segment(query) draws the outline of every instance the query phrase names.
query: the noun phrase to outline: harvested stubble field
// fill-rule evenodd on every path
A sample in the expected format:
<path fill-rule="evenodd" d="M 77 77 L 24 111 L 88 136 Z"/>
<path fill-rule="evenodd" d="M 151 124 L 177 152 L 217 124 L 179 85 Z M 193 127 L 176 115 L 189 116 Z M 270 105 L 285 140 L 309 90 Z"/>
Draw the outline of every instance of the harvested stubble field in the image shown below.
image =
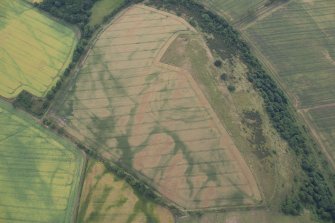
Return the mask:
<path fill-rule="evenodd" d="M 136 5 L 128 9 L 101 34 L 87 58 L 74 86 L 58 108 L 58 112 L 66 126 L 67 131 L 83 142 L 97 149 L 105 158 L 121 163 L 130 169 L 133 169 L 156 188 L 162 195 L 184 207 L 190 209 L 230 206 L 247 206 L 259 204 L 261 197 L 254 178 L 228 133 L 224 128 L 198 86 L 188 72 L 159 62 L 164 53 L 179 33 L 197 34 L 185 21 L 173 15 L 140 5 Z"/>
<path fill-rule="evenodd" d="M 1 45 L 0 50 L 1 54 L 0 61 L 0 95 L 7 98 L 15 98 L 22 90 L 26 90 L 37 96 L 44 96 L 49 89 L 56 83 L 59 77 L 70 62 L 76 41 L 75 34 L 73 30 L 49 18 L 41 13 L 25 2 L 20 0 L 13 1 L 11 0 L 2 0 L 0 3 L 0 37 Z"/>
<path fill-rule="evenodd" d="M 81 198 L 78 222 L 84 223 L 93 222 L 105 223 L 109 222 L 126 223 L 141 223 L 145 222 L 166 223 L 173 223 L 174 219 L 172 215 L 168 210 L 154 204 L 138 196 L 134 192 L 130 186 L 123 180 L 119 179 L 111 173 L 106 170 L 103 164 L 92 160 L 90 160 L 87 167 L 85 182 Z"/>
<path fill-rule="evenodd" d="M 256 11 L 265 5 L 268 1 L 269 0 L 195 0 L 200 3 L 204 5 L 214 11 L 222 15 L 228 20 L 233 23 L 236 23 L 241 20 L 256 13 Z"/>
<path fill-rule="evenodd" d="M 335 135 L 335 119 L 330 113 L 334 113 L 335 93 L 335 37 L 335 2 L 327 0 L 293 0 L 266 17 L 261 19 L 244 31 L 245 35 L 267 67 L 278 79 L 283 85 L 294 101 L 297 107 L 305 117 L 311 117 L 310 127 L 317 126 L 319 130 L 313 132 L 316 137 L 320 142 L 329 152 L 334 160 L 335 158 L 334 142 L 333 139 Z M 324 115 L 325 109 L 329 114 Z"/>
<path fill-rule="evenodd" d="M 0 136 L 0 164 L 1 168 L 0 175 L 0 191 L 1 195 L 0 204 L 0 222 L 43 222 L 47 223 L 54 222 L 70 222 L 71 220 L 78 194 L 80 177 L 83 169 L 83 156 L 70 145 L 55 138 L 22 114 L 18 114 L 10 105 L 0 102 L 0 121 L 1 125 Z"/>

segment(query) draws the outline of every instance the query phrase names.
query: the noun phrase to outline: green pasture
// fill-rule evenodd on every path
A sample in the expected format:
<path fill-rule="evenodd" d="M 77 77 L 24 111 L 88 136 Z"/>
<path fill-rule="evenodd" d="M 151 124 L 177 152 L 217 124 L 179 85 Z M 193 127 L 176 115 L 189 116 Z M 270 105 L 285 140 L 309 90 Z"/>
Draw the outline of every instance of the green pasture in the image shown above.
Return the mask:
<path fill-rule="evenodd" d="M 235 23 L 242 19 L 246 17 L 251 16 L 261 7 L 268 1 L 266 0 L 198 0 L 196 1 L 208 7 L 212 10 L 221 15 L 222 15 L 231 22 Z"/>
<path fill-rule="evenodd" d="M 335 106 L 331 106 L 333 107 L 316 108 L 309 111 L 310 117 L 312 117 L 312 119 L 316 127 L 318 132 L 321 136 L 321 138 L 329 150 L 329 152 L 333 159 L 335 159 L 335 147 L 334 149 L 335 141 Z"/>
<path fill-rule="evenodd" d="M 90 19 L 89 25 L 92 26 L 98 25 L 102 23 L 105 16 L 107 16 L 120 6 L 124 1 L 125 0 L 100 0 L 95 3 L 91 11 L 92 13 Z"/>

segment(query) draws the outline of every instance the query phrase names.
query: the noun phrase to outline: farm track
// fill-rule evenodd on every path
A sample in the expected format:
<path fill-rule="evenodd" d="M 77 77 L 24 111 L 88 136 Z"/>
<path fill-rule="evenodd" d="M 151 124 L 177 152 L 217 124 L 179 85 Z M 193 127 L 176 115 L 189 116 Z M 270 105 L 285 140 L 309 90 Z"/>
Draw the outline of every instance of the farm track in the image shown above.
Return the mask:
<path fill-rule="evenodd" d="M 111 24 L 99 37 L 95 45 L 87 55 L 86 60 L 72 91 L 64 100 L 64 104 L 59 112 L 66 126 L 66 130 L 75 137 L 95 147 L 105 158 L 109 158 L 111 162 L 120 161 L 129 168 L 135 170 L 149 180 L 157 190 L 169 199 L 188 209 L 239 206 L 251 206 L 259 204 L 261 198 L 256 184 L 249 170 L 227 132 L 222 126 L 206 99 L 189 73 L 185 71 L 159 62 L 165 51 L 180 32 L 196 32 L 189 25 L 182 20 L 169 14 L 143 6 L 135 6 L 126 11 Z M 231 168 L 224 160 L 234 160 L 238 174 L 222 176 L 220 169 Z M 201 122 L 196 112 L 199 106 L 203 108 L 210 117 L 210 121 Z M 213 144 L 195 144 L 191 150 L 190 144 L 193 140 L 211 138 Z M 144 37 L 140 34 L 150 32 L 158 40 L 150 41 L 150 35 Z M 118 52 L 124 52 L 121 60 L 113 55 L 114 50 Z M 187 89 L 188 95 L 187 101 L 182 99 L 183 89 Z M 160 34 L 156 32 L 157 24 L 175 24 L 160 27 Z M 150 52 L 150 57 L 140 60 L 144 52 Z M 192 107 L 195 105 L 193 114 L 182 107 Z M 195 119 L 201 128 L 191 126 Z M 131 24 L 127 19 L 139 21 Z M 192 150 L 200 150 L 204 151 L 198 154 Z M 179 185 L 180 190 L 171 190 Z M 146 20 L 152 21 L 149 27 Z M 119 39 L 118 35 L 128 37 Z M 171 98 L 180 98 L 179 102 Z M 148 170 L 145 164 L 151 164 Z M 192 184 L 203 185 L 196 187 Z M 155 20 L 150 20 L 151 15 Z M 184 177 L 179 173 L 185 173 Z M 228 157 L 223 159 L 217 157 Z M 208 150 L 204 149 L 208 145 Z"/>

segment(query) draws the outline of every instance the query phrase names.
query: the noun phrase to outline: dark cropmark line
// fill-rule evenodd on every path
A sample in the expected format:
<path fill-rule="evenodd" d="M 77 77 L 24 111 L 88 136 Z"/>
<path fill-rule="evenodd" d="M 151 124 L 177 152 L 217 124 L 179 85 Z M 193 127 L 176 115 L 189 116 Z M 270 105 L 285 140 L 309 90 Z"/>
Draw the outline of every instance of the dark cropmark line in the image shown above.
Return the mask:
<path fill-rule="evenodd" d="M 148 66 L 145 66 L 141 67 L 135 67 L 127 68 L 111 69 L 99 71 L 85 72 L 86 73 L 82 72 L 79 73 L 83 74 L 90 74 L 94 73 L 93 74 L 101 72 L 107 72 L 105 71 L 112 72 L 119 71 L 132 70 L 136 70 L 141 69 L 139 70 L 143 69 L 145 71 L 150 70 L 156 67 Z M 85 69 L 84 67 L 83 69 Z"/>
<path fill-rule="evenodd" d="M 117 22 L 113 24 L 121 24 L 130 23 L 134 23 L 135 21 L 138 22 L 152 21 L 163 20 L 168 20 L 168 17 L 159 17 L 161 18 L 151 19 L 145 19 L 137 20 L 127 21 L 126 19 L 126 22 Z"/>
<path fill-rule="evenodd" d="M 13 184 L 17 183 L 19 184 L 24 182 L 25 178 L 23 177 L 22 176 L 23 180 L 19 181 L 21 180 L 12 180 L 14 179 L 6 180 L 0 180 L 0 182 L 9 182 Z M 72 183 L 69 184 L 69 183 L 60 184 L 53 182 L 53 186 L 56 186 L 60 188 L 64 188 L 70 186 L 68 185 L 72 185 Z M 43 185 L 43 183 L 33 182 L 29 182 L 29 185 L 34 185 L 33 186 L 39 185 Z M 28 190 L 31 189 L 31 186 L 29 187 L 24 187 Z M 17 190 L 18 189 L 23 189 L 22 187 L 18 188 L 19 187 L 14 188 Z M 29 177 L 32 178 L 36 178 L 34 177 Z M 68 198 L 63 198 L 66 199 Z"/>
<path fill-rule="evenodd" d="M 14 208 L 20 208 L 29 209 L 40 210 L 57 211 L 62 211 L 62 212 L 65 210 L 61 209 L 56 209 L 55 207 L 51 208 L 41 207 L 30 207 L 26 206 L 14 205 L 6 205 L 0 204 L 0 206 Z"/>
<path fill-rule="evenodd" d="M 175 119 L 172 120 L 168 118 L 167 119 L 162 121 L 160 118 L 159 124 L 162 125 L 165 123 L 171 123 L 171 121 L 178 122 L 185 122 L 182 124 L 187 125 L 187 121 L 185 121 L 185 118 Z M 159 121 L 154 121 L 152 122 L 142 122 L 132 126 L 136 127 L 137 126 L 141 126 L 146 125 L 155 124 Z M 207 118 L 199 120 L 193 121 L 192 124 L 197 123 L 208 123 L 206 122 L 213 119 L 209 117 L 208 117 Z M 116 129 L 122 126 L 115 126 Z M 89 119 L 88 118 L 84 118 L 84 119 L 85 120 Z M 127 117 L 127 115 L 122 116 L 125 117 Z M 79 119 L 82 120 L 83 120 L 83 119 Z M 110 127 L 105 127 L 108 128 Z M 101 129 L 100 127 L 99 129 Z M 105 129 L 104 127 L 103 129 Z"/>
<path fill-rule="evenodd" d="M 119 51 L 119 50 L 116 52 L 115 53 L 119 54 L 128 53 L 126 54 L 131 53 L 139 53 L 149 51 L 157 51 L 155 50 L 160 49 L 156 47 L 156 48 L 149 49 L 137 50 L 123 51 Z M 88 58 L 91 57 L 102 55 L 107 55 L 104 53 L 92 53 L 94 54 L 90 54 L 89 53 Z"/>
<path fill-rule="evenodd" d="M 75 117 L 74 120 L 80 121 L 91 120 L 92 118 L 93 117 L 81 118 Z M 118 115 L 114 115 L 113 117 L 127 117 L 132 115 L 130 114 L 122 114 Z M 163 121 L 165 122 L 170 121 L 171 121 L 171 117 L 166 117 Z M 183 119 L 172 119 L 172 121 L 185 121 L 185 118 L 181 118 Z M 212 118 L 208 117 L 205 119 L 201 119 L 201 120 L 199 119 L 198 121 L 204 121 L 209 120 Z M 199 111 L 194 111 L 194 113 L 197 112 L 201 113 L 201 112 L 205 111 L 203 110 Z M 152 113 L 150 112 L 146 112 L 142 114 L 148 113 Z M 162 122 L 162 120 L 160 117 L 160 122 Z M 201 117 L 204 118 L 206 117 Z"/>
<path fill-rule="evenodd" d="M 146 68 L 150 68 L 153 66 L 144 66 L 140 67 L 136 67 L 126 68 L 116 69 L 112 69 L 96 71 L 86 72 L 80 72 L 80 74 L 90 74 L 100 72 L 110 72 L 121 71 L 128 70 L 139 69 Z"/>
<path fill-rule="evenodd" d="M 129 45 L 139 45 L 145 43 L 161 43 L 165 41 L 163 40 L 159 41 L 149 41 L 135 42 L 120 44 L 121 43 L 115 44 L 111 44 L 105 46 L 107 47 L 115 47 Z M 96 48 L 101 49 L 99 48 L 104 48 L 104 46 L 97 46 Z"/>
<path fill-rule="evenodd" d="M 134 61 L 134 62 L 138 61 L 152 59 L 156 57 L 153 56 L 149 56 L 151 57 L 138 58 L 132 59 L 130 60 L 126 58 L 125 59 L 121 59 L 104 61 L 99 61 L 99 63 L 86 63 L 87 66 L 92 65 L 97 65 L 102 63 L 105 64 L 109 64 L 109 65 L 114 63 L 115 62 L 121 62 L 125 61 L 129 62 L 129 63 Z"/>
<path fill-rule="evenodd" d="M 15 167 L 11 167 L 11 170 L 22 170 L 22 173 L 24 173 L 24 171 L 30 171 L 30 172 L 32 171 L 38 173 L 48 173 L 52 174 L 54 173 L 54 169 L 53 171 L 46 171 L 42 170 L 30 169 L 22 167 L 23 168 L 17 168 L 17 166 L 13 166 Z M 69 172 L 61 169 L 57 169 L 58 173 L 65 174 L 69 174 L 67 173 Z M 72 176 L 74 175 L 70 175 L 70 174 L 68 175 Z M 7 172 L 6 170 L 5 172 Z"/>
<path fill-rule="evenodd" d="M 207 137 L 209 138 L 205 138 L 199 139 L 199 138 L 187 140 L 174 140 L 174 143 L 182 143 L 195 142 L 199 142 L 207 140 L 211 140 L 218 139 L 218 137 Z M 129 147 L 123 146 L 119 146 L 117 147 L 111 147 L 107 148 L 110 150 L 103 149 L 106 150 L 104 151 L 111 152 L 111 150 L 118 149 L 125 149 L 125 148 L 129 149 Z M 142 147 L 158 145 L 166 145 L 167 143 L 165 142 L 163 143 L 153 143 L 142 145 L 140 146 Z"/>
<path fill-rule="evenodd" d="M 74 96 L 77 98 L 73 99 L 68 99 L 64 101 L 66 102 L 78 101 L 93 100 L 107 99 L 118 98 L 126 98 L 126 99 L 130 97 L 128 96 L 135 96 L 133 95 L 126 95 L 122 96 L 116 96 L 118 97 L 109 96 L 89 98 L 85 97 L 81 98 L 77 96 Z M 188 93 L 193 93 L 193 94 L 195 93 L 191 90 L 193 89 L 187 88 L 177 88 L 177 90 L 185 90 L 189 89 Z M 160 92 L 170 92 L 168 91 L 157 91 Z M 147 95 L 145 94 L 134 94 L 137 95 Z M 176 89 L 171 89 L 171 91 L 174 90 Z M 104 89 L 100 89 L 98 90 L 102 90 Z M 96 90 L 92 90 L 93 92 Z M 147 93 L 151 93 L 153 92 L 149 92 Z M 88 89 L 87 91 L 89 91 Z M 188 97 L 190 97 L 189 95 Z M 166 99 L 168 99 L 167 97 Z"/>
<path fill-rule="evenodd" d="M 99 38 L 99 40 L 112 39 L 116 39 L 126 37 L 133 37 L 137 36 L 135 37 L 140 36 L 140 37 L 147 36 L 152 36 L 166 34 L 173 34 L 176 32 L 164 32 L 160 33 L 156 33 L 142 34 L 124 35 L 119 36 L 113 36 L 106 38 Z"/>
<path fill-rule="evenodd" d="M 39 177 L 41 176 L 54 178 L 54 173 L 56 169 L 55 169 L 48 171 L 38 171 L 35 169 L 28 169 L 28 171 L 21 171 L 20 174 L 15 175 L 15 177 L 10 177 L 12 180 L 12 178 L 16 178 L 17 180 L 21 179 L 21 182 L 23 178 L 32 178 Z M 58 179 L 60 178 L 64 179 L 65 178 L 73 178 L 73 173 L 72 175 L 68 173 L 65 171 L 57 173 L 57 177 Z M 12 168 L 15 170 L 22 170 L 26 168 L 24 168 Z M 7 173 L 7 170 L 6 172 L 4 168 L 0 173 Z M 7 178 L 5 178 L 0 180 L 4 182 L 8 180 L 3 180 Z M 58 169 L 57 170 L 58 172 Z"/>
<path fill-rule="evenodd" d="M 152 91 L 146 91 L 142 93 L 140 93 L 140 92 L 144 90 L 144 88 L 149 86 L 150 84 L 127 86 L 118 86 L 107 88 L 84 89 L 80 89 L 75 91 L 76 93 L 85 92 L 91 92 L 91 93 L 95 92 L 102 91 L 107 94 L 109 94 L 109 93 L 121 95 L 121 96 L 113 97 L 109 97 L 110 99 L 115 98 L 132 96 L 136 95 L 140 96 L 141 95 L 145 95 L 151 93 L 157 93 L 168 92 L 168 90 L 183 89 L 190 89 L 191 91 L 191 88 L 187 82 L 180 84 L 184 87 L 178 88 L 167 88 L 171 81 L 176 81 L 181 80 L 183 79 L 171 79 L 169 80 L 162 80 L 154 83 L 157 84 L 152 87 L 156 87 L 161 89 L 158 90 Z M 129 88 L 136 91 L 136 90 L 141 91 L 138 93 L 130 94 L 127 95 L 125 94 L 114 92 L 116 93 L 112 93 L 114 89 L 122 89 L 126 87 Z M 162 84 L 162 86 L 160 85 L 158 84 Z M 182 85 L 186 85 L 185 87 Z"/>
<path fill-rule="evenodd" d="M 15 160 L 39 160 L 41 159 L 46 160 L 50 160 L 54 161 L 56 159 L 52 159 L 59 156 L 58 155 L 50 156 L 50 155 L 48 156 L 44 155 L 40 156 L 36 156 L 35 153 L 33 157 L 23 157 L 20 155 L 21 156 L 15 155 L 17 156 L 5 155 L 1 154 L 1 157 L 4 158 L 15 158 Z M 70 162 L 74 160 L 75 159 L 68 158 L 66 159 L 62 157 L 63 158 L 58 158 L 57 161 L 62 162 Z M 53 158 L 51 159 L 47 159 L 49 158 Z"/>
<path fill-rule="evenodd" d="M 83 80 L 85 81 L 81 80 L 77 83 L 97 82 L 107 81 L 110 80 L 117 80 L 115 81 L 121 80 L 137 78 L 141 77 L 143 78 L 150 77 L 150 76 L 155 74 L 156 72 L 159 75 L 168 74 L 166 73 L 174 74 L 174 76 L 182 77 L 184 79 L 186 78 L 183 76 L 177 75 L 175 71 L 166 71 L 162 72 L 154 70 L 152 71 L 145 72 L 137 75 L 132 74 L 130 75 L 121 74 L 113 75 L 108 74 L 108 76 L 110 76 L 113 78 L 103 79 L 99 79 Z M 103 74 L 104 76 L 104 72 L 100 72 L 102 76 Z M 146 74 L 149 73 L 151 74 Z"/>
<path fill-rule="evenodd" d="M 161 76 L 164 74 L 170 73 L 172 74 L 176 74 L 176 72 L 172 71 L 166 71 L 162 72 L 158 71 L 153 71 L 148 73 L 151 73 L 149 74 L 143 74 L 126 76 L 120 75 L 109 75 L 113 77 L 112 78 L 104 79 L 103 78 L 101 79 L 81 80 L 79 80 L 77 86 L 76 84 L 77 88 L 82 83 L 102 82 L 107 81 L 114 81 L 130 79 L 141 78 L 139 77 L 146 79 L 144 78 L 149 77 L 151 76 L 156 74 L 154 73 L 158 73 L 157 75 Z M 180 76 L 176 75 L 174 76 L 182 77 L 182 79 L 185 79 L 184 76 Z M 131 82 L 131 81 L 132 80 L 128 81 Z M 118 78 L 113 78 L 116 77 Z M 123 78 L 120 78 L 121 77 Z"/>
<path fill-rule="evenodd" d="M 96 109 L 111 108 L 115 108 L 115 106 L 119 106 L 116 108 L 130 107 L 137 103 L 131 102 L 133 103 L 128 104 L 116 103 L 111 103 L 111 105 L 109 106 L 90 107 L 86 106 L 82 106 L 80 105 L 75 108 L 74 107 L 74 111 Z M 194 98 L 196 99 L 198 98 L 194 96 L 190 96 L 188 97 L 184 97 L 169 99 L 171 98 L 165 98 L 157 100 L 154 100 L 146 101 L 146 103 L 153 103 L 158 102 L 156 103 L 168 101 L 169 102 L 174 102 L 182 100 Z"/>
<path fill-rule="evenodd" d="M 169 27 L 175 27 L 176 31 L 178 29 L 186 30 L 185 31 L 188 29 L 181 24 L 179 25 L 166 25 L 162 26 L 158 24 L 159 25 L 149 26 L 145 26 L 133 27 L 122 29 L 110 29 L 109 32 L 122 31 L 133 31 L 135 29 L 141 29 L 141 30 L 149 28 L 158 28 L 163 29 Z"/>
<path fill-rule="evenodd" d="M 222 151 L 223 152 L 228 149 L 222 148 L 215 148 L 217 149 L 213 149 L 199 150 L 194 151 L 190 150 L 193 151 L 190 153 L 194 154 L 207 152 L 211 151 L 210 152 Z M 140 158 L 145 157 L 145 158 L 150 157 L 161 157 L 173 155 L 174 157 L 176 154 L 172 152 L 172 153 L 159 154 L 155 155 L 150 155 L 136 156 L 136 158 Z"/>
<path fill-rule="evenodd" d="M 190 128 L 181 129 L 177 130 L 173 130 L 175 134 L 176 133 L 191 131 L 195 131 L 211 129 L 207 126 L 204 127 Z M 121 135 L 110 135 L 109 138 L 125 137 L 125 134 L 119 133 Z M 135 135 L 131 135 L 131 137 L 147 136 L 149 134 L 133 134 Z M 99 128 L 99 130 L 110 129 L 110 126 L 109 126 L 105 128 Z M 161 131 L 157 131 L 156 134 L 160 133 L 164 133 L 165 131 L 163 130 Z M 216 138 L 220 138 L 217 136 L 216 136 Z M 216 134 L 218 135 L 220 134 Z M 149 145 L 151 145 L 150 143 Z"/>
<path fill-rule="evenodd" d="M 138 170 L 138 171 L 145 170 L 165 169 L 172 166 L 174 167 L 179 166 L 190 166 L 206 164 L 221 163 L 223 164 L 227 162 L 232 163 L 237 162 L 234 160 L 221 160 L 213 161 L 209 160 L 204 162 L 188 163 L 179 163 L 172 165 L 166 165 L 150 167 L 146 167 Z"/>
<path fill-rule="evenodd" d="M 191 112 L 207 112 L 207 109 L 203 109 L 202 107 L 187 107 L 182 109 L 180 108 L 172 108 L 166 109 L 154 110 L 143 112 L 138 113 L 135 115 L 143 115 L 148 114 L 159 113 L 164 112 L 165 113 L 177 111 L 183 110 L 186 112 L 185 110 L 194 110 Z M 128 116 L 133 116 L 133 115 L 129 113 L 125 114 L 124 112 L 121 114 L 114 115 L 111 117 L 115 118 L 117 117 Z M 75 119 L 78 120 L 92 119 L 92 117 L 86 118 L 82 118 L 75 116 Z M 87 112 L 90 113 L 94 115 L 94 112 L 92 112 L 93 109 Z M 100 107 L 99 110 L 101 109 Z"/>
<path fill-rule="evenodd" d="M 149 111 L 147 112 L 137 113 L 137 115 L 151 114 L 155 113 L 159 112 L 158 113 L 163 111 L 166 112 L 178 110 L 181 110 L 179 109 L 165 109 L 165 110 Z M 131 114 L 126 114 L 122 113 L 124 114 L 115 115 L 111 116 L 115 118 L 116 117 L 131 116 Z M 86 118 L 82 118 L 82 119 L 75 117 L 75 119 L 79 121 L 82 120 L 92 119 L 92 117 Z M 205 112 L 203 111 L 207 112 L 207 109 L 199 110 L 201 109 L 194 111 L 192 112 Z M 189 110 L 193 108 L 189 108 L 188 110 Z M 184 110 L 186 110 L 185 108 Z M 208 116 L 208 113 L 207 114 Z"/>
<path fill-rule="evenodd" d="M 124 97 L 138 96 L 142 96 L 147 94 L 160 93 L 164 93 L 177 90 L 190 89 L 191 91 L 191 88 L 189 87 L 184 87 L 182 88 L 172 88 L 164 90 L 153 91 L 149 91 L 142 93 L 138 94 L 134 93 L 136 94 L 131 94 L 119 96 L 113 97 L 107 97 L 110 99 Z M 80 91 L 83 92 L 91 92 L 92 94 L 92 91 L 88 90 L 86 91 Z M 113 88 L 110 88 L 110 90 L 113 90 Z M 101 90 L 103 90 L 102 88 Z M 105 91 L 104 93 L 106 93 Z M 107 93 L 108 95 L 108 92 Z"/>
<path fill-rule="evenodd" d="M 228 171 L 224 172 L 219 172 L 210 174 L 206 173 L 197 174 L 183 175 L 171 176 L 159 178 L 159 181 L 164 181 L 168 179 L 180 178 L 184 178 L 202 176 L 206 175 L 207 176 L 217 176 L 226 175 L 235 174 L 239 174 L 242 172 L 236 171 Z"/>
<path fill-rule="evenodd" d="M 242 186 L 249 185 L 246 183 L 231 183 L 230 185 L 226 185 L 212 186 L 195 187 L 193 187 L 193 189 L 197 189 L 212 188 L 226 188 L 231 187 Z M 175 189 L 180 190 L 188 190 L 191 188 L 187 187 L 178 187 Z"/>

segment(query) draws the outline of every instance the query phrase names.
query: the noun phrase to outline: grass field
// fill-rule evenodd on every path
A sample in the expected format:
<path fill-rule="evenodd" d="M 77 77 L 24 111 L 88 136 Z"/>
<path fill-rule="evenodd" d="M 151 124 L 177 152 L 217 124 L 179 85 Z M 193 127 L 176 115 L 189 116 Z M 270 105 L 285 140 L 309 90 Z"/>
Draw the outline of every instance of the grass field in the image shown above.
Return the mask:
<path fill-rule="evenodd" d="M 49 89 L 54 85 L 63 71 L 67 66 L 71 59 L 73 50 L 76 43 L 76 38 L 73 30 L 49 18 L 33 8 L 27 3 L 23 1 L 2 0 L 0 3 L 0 38 L 1 42 L 0 53 L 0 95 L 7 98 L 15 98 L 22 90 L 26 90 L 37 96 L 44 96 Z"/>
<path fill-rule="evenodd" d="M 252 16 L 257 10 L 265 5 L 268 1 L 266 0 L 204 0 L 197 0 L 197 2 L 206 6 L 210 9 L 217 13 L 222 15 L 228 20 L 232 23 L 235 23 L 248 16 Z"/>
<path fill-rule="evenodd" d="M 335 160 L 335 151 L 334 147 L 335 143 L 335 105 L 329 105 L 331 106 L 319 107 L 314 109 L 310 109 L 308 113 L 308 116 L 312 119 L 310 119 L 313 123 L 316 129 L 319 134 L 320 138 L 323 142 L 328 149 L 329 147 L 329 152 L 332 158 Z"/>
<path fill-rule="evenodd" d="M 195 32 L 184 20 L 166 13 L 142 6 L 136 6 L 129 9 L 104 32 L 100 36 L 93 49 L 88 55 L 84 66 L 81 70 L 75 85 L 59 110 L 63 122 L 67 123 L 67 130 L 74 136 L 85 143 L 98 149 L 101 154 L 112 161 L 118 161 L 129 168 L 134 169 L 166 197 L 187 208 L 200 208 L 249 205 L 259 204 L 261 197 L 254 178 L 229 135 L 219 120 L 197 84 L 189 73 L 176 67 L 160 63 L 160 59 L 166 50 L 176 37 L 175 33 Z"/>
<path fill-rule="evenodd" d="M 136 195 L 130 186 L 122 180 L 118 179 L 111 173 L 107 171 L 102 163 L 90 160 L 87 167 L 85 182 L 82 194 L 78 222 L 86 223 L 91 222 L 107 223 L 111 222 L 124 223 L 141 223 L 145 222 L 166 223 L 173 223 L 174 219 L 169 211 L 145 200 Z"/>
<path fill-rule="evenodd" d="M 89 24 L 90 26 L 94 26 L 99 24 L 103 22 L 104 17 L 108 15 L 112 12 L 124 2 L 124 0 L 101 0 L 97 2 L 96 2 L 93 7 L 91 11 L 92 13 Z"/>
<path fill-rule="evenodd" d="M 327 0 L 314 0 L 310 1 L 298 0 L 292 0 L 286 5 L 277 10 L 272 14 L 259 20 L 245 31 L 246 36 L 253 45 L 262 60 L 269 70 L 273 72 L 293 99 L 297 108 L 306 116 L 311 117 L 311 126 L 317 126 L 318 130 L 314 131 L 316 136 L 325 146 L 334 160 L 335 158 L 335 152 L 333 139 L 335 131 L 334 106 L 332 106 L 335 102 L 335 77 L 334 73 L 335 69 L 335 12 L 335 2 Z"/>
<path fill-rule="evenodd" d="M 67 143 L 62 141 L 48 133 L 32 121 L 22 114 L 18 114 L 10 105 L 0 102 L 0 121 L 1 125 L 0 136 L 0 163 L 1 169 L 0 174 L 1 190 L 0 209 L 0 222 L 43 222 L 47 223 L 54 222 L 71 222 L 76 200 L 79 192 L 79 182 L 84 164 L 82 155 Z"/>

